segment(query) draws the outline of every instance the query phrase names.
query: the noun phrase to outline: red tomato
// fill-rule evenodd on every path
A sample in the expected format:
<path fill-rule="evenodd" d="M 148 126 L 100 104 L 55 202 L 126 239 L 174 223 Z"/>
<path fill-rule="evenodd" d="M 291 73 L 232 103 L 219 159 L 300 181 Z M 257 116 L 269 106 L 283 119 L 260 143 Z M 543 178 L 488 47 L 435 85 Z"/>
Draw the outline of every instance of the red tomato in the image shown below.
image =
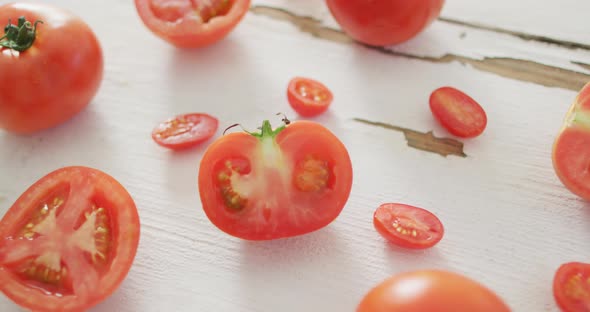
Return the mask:
<path fill-rule="evenodd" d="M 312 79 L 301 77 L 294 77 L 289 83 L 287 91 L 288 100 L 292 108 L 301 116 L 309 117 L 318 115 L 326 111 L 332 102 L 333 98 L 333 94 L 324 84 Z"/>
<path fill-rule="evenodd" d="M 381 282 L 367 293 L 357 307 L 357 312 L 390 312 L 394 311 L 413 312 L 457 312 L 461 311 L 478 312 L 510 312 L 509 307 L 491 290 L 471 279 L 455 273 L 437 270 L 422 270 L 402 273 L 391 277 Z"/>
<path fill-rule="evenodd" d="M 391 203 L 387 203 L 378 207 L 374 213 L 373 222 L 376 229 L 383 237 L 397 245 L 408 248 L 417 249 L 422 249 L 431 247 L 438 243 L 442 238 L 444 234 L 444 229 L 442 224 L 436 216 L 427 210 L 403 204 Z"/>
<path fill-rule="evenodd" d="M 326 0 L 329 10 L 344 32 L 357 41 L 374 46 L 384 46 L 396 44 L 409 40 L 421 32 L 437 18 L 444 4 L 445 0 Z"/>
<path fill-rule="evenodd" d="M 432 92 L 429 100 L 431 112 L 437 120 L 452 134 L 459 137 L 470 138 L 478 136 L 485 130 L 487 123 L 487 115 L 481 106 L 473 99 L 461 91 L 451 87 L 442 87 Z"/>
<path fill-rule="evenodd" d="M 198 180 L 200 196 L 204 211 L 211 222 L 221 230 L 236 237 L 252 240 L 267 240 L 304 234 L 325 227 L 338 216 L 348 199 L 352 184 L 352 165 L 347 150 L 334 134 L 319 124 L 309 121 L 298 121 L 273 130 L 269 122 L 264 120 L 261 133 L 233 133 L 225 135 L 209 146 L 201 161 Z"/>
<path fill-rule="evenodd" d="M 558 305 L 563 312 L 586 312 L 590 311 L 590 264 L 574 262 L 562 264 L 555 273 L 553 284 L 553 294 Z"/>
<path fill-rule="evenodd" d="M 215 117 L 202 113 L 190 113 L 173 117 L 161 123 L 153 130 L 152 135 L 153 140 L 161 146 L 177 150 L 191 147 L 210 139 L 216 132 L 218 128 L 218 121 Z"/>
<path fill-rule="evenodd" d="M 250 0 L 135 0 L 136 9 L 141 19 L 150 31 L 162 39 L 180 48 L 196 48 L 212 44 L 226 37 L 238 24 L 246 14 L 250 6 Z"/>
<path fill-rule="evenodd" d="M 0 290 L 20 306 L 36 311 L 83 311 L 97 304 L 109 296 L 120 284 L 127 274 L 133 262 L 139 242 L 140 228 L 139 218 L 134 202 L 124 187 L 111 177 L 101 171 L 84 167 L 66 167 L 55 171 L 40 179 L 22 194 L 8 211 L 0 222 Z"/>
<path fill-rule="evenodd" d="M 0 42 L 0 128 L 17 133 L 30 133 L 52 127 L 67 121 L 86 107 L 98 91 L 103 76 L 103 57 L 100 45 L 91 29 L 79 18 L 58 8 L 46 4 L 34 3 L 14 3 L 0 6 L 0 23 L 6 23 L 10 20 L 12 25 L 6 28 L 6 36 Z M 22 15 L 28 21 L 20 26 L 17 22 Z M 14 39 L 19 32 L 27 35 L 18 40 Z"/>

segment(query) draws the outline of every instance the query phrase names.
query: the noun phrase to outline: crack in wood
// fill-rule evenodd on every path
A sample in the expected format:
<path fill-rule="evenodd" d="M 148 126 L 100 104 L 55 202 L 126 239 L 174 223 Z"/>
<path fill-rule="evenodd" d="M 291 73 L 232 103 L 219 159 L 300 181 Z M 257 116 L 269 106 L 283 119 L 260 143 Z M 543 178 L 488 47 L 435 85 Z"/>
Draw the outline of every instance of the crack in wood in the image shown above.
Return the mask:
<path fill-rule="evenodd" d="M 299 16 L 285 9 L 259 5 L 251 7 L 250 11 L 255 14 L 289 22 L 296 26 L 303 32 L 308 33 L 318 38 L 335 42 L 349 44 L 355 43 L 379 52 L 396 56 L 438 63 L 448 63 L 456 61 L 464 64 L 468 64 L 479 70 L 496 74 L 507 78 L 530 82 L 549 87 L 556 87 L 578 91 L 590 80 L 590 75 L 570 70 L 526 60 L 511 58 L 486 57 L 480 60 L 453 54 L 449 54 L 439 57 L 418 56 L 406 53 L 399 52 L 384 48 L 365 45 L 355 41 L 339 30 L 323 26 L 320 20 L 305 16 Z M 584 68 L 588 65 L 580 63 L 574 63 Z M 521 34 L 526 37 L 531 35 Z"/>
<path fill-rule="evenodd" d="M 572 63 L 581 67 L 587 70 L 590 70 L 590 64 L 588 64 L 580 62 L 572 62 Z"/>
<path fill-rule="evenodd" d="M 381 122 L 372 121 L 360 118 L 355 118 L 352 120 L 365 124 L 379 127 L 400 132 L 404 134 L 408 146 L 414 148 L 421 150 L 438 154 L 445 157 L 449 155 L 455 155 L 461 157 L 467 157 L 463 150 L 464 144 L 456 139 L 448 138 L 441 138 L 434 136 L 433 131 L 426 132 L 426 133 Z"/>

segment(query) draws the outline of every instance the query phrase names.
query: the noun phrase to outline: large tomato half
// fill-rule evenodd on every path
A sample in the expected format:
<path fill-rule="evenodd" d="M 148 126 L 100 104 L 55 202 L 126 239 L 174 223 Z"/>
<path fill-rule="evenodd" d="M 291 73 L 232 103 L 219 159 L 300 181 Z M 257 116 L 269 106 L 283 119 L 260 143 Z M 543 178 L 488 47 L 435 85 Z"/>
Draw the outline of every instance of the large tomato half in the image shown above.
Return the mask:
<path fill-rule="evenodd" d="M 309 121 L 299 121 L 273 130 L 269 122 L 265 120 L 260 135 L 240 132 L 225 135 L 210 145 L 201 161 L 198 181 L 202 206 L 208 218 L 221 230 L 231 235 L 245 239 L 256 240 L 273 239 L 304 234 L 321 228 L 327 225 L 339 215 L 349 196 L 352 184 L 352 165 L 346 148 L 336 136 L 320 124 Z"/>
<path fill-rule="evenodd" d="M 55 126 L 71 118 L 87 106 L 98 91 L 103 76 L 103 55 L 98 41 L 91 29 L 79 18 L 63 10 L 46 4 L 36 3 L 15 3 L 0 6 L 0 24 L 5 30 L 4 38 L 0 40 L 0 128 L 17 133 L 30 133 Z M 19 17 L 24 17 L 26 21 L 20 28 Z M 4 28 L 10 20 L 12 26 Z"/>
<path fill-rule="evenodd" d="M 110 176 L 100 171 L 85 167 L 66 167 L 55 171 L 40 179 L 22 194 L 8 211 L 0 222 L 0 290 L 17 304 L 34 311 L 84 311 L 106 298 L 119 286 L 131 267 L 138 246 L 140 230 L 139 218 L 134 202 L 123 186 Z"/>

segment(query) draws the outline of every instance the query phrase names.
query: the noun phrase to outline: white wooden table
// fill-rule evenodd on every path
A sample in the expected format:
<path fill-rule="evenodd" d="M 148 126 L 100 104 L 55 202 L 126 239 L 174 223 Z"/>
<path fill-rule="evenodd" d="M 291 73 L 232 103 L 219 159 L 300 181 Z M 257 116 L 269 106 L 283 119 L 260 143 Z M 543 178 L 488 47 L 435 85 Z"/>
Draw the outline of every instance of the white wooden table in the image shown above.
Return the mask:
<path fill-rule="evenodd" d="M 31 183 L 61 166 L 82 165 L 104 170 L 125 185 L 137 203 L 142 223 L 141 240 L 134 266 L 118 291 L 92 311 L 353 311 L 364 294 L 375 284 L 397 272 L 423 268 L 440 268 L 462 273 L 492 288 L 516 311 L 557 311 L 551 290 L 554 271 L 565 261 L 590 261 L 590 205 L 567 191 L 558 180 L 551 165 L 551 147 L 566 111 L 584 82 L 590 81 L 590 41 L 589 2 L 577 0 L 549 1 L 496 1 L 448 0 L 441 17 L 417 38 L 399 46 L 380 51 L 351 43 L 340 31 L 321 0 L 257 0 L 241 24 L 224 41 L 202 50 L 185 51 L 174 48 L 152 35 L 139 20 L 132 1 L 108 0 L 53 0 L 54 4 L 69 9 L 86 20 L 98 35 L 105 53 L 105 78 L 98 95 L 84 112 L 60 127 L 27 137 L 0 132 L 0 213 L 4 213 Z M 151 129 L 164 118 L 189 111 L 203 111 L 219 117 L 221 128 L 237 122 L 251 129 L 280 110 L 295 118 L 285 98 L 287 80 L 298 74 L 322 80 L 336 95 L 328 113 L 314 119 L 333 130 L 349 149 L 355 172 L 352 194 L 341 215 L 329 227 L 301 237 L 267 242 L 245 242 L 223 234 L 208 221 L 200 206 L 196 182 L 199 161 L 206 146 L 177 154 L 156 145 L 150 138 Z M 455 140 L 465 145 L 428 151 L 416 147 L 428 140 L 429 130 L 437 137 L 454 139 L 433 119 L 428 107 L 429 92 L 443 85 L 453 85 L 476 98 L 488 113 L 488 127 L 482 136 L 469 140 Z M 372 227 L 372 212 L 383 202 L 401 202 L 429 209 L 443 220 L 447 234 L 436 247 L 423 251 L 410 251 L 388 245 Z M 21 311 L 1 295 L 0 312 Z M 358 119 L 399 127 L 374 126 Z"/>

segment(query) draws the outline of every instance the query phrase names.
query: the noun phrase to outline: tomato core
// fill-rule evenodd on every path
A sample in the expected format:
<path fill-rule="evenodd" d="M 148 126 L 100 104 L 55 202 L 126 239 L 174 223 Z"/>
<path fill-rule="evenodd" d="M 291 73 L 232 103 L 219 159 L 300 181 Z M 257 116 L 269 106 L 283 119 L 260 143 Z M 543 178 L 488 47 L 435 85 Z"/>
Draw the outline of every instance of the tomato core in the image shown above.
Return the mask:
<path fill-rule="evenodd" d="M 195 1 L 185 0 L 174 1 L 166 0 L 151 0 L 150 7 L 153 13 L 158 19 L 170 22 L 176 22 L 185 19 L 195 20 L 201 23 L 208 23 L 213 18 L 227 14 L 233 5 L 233 1 L 227 0 L 200 0 Z"/>

